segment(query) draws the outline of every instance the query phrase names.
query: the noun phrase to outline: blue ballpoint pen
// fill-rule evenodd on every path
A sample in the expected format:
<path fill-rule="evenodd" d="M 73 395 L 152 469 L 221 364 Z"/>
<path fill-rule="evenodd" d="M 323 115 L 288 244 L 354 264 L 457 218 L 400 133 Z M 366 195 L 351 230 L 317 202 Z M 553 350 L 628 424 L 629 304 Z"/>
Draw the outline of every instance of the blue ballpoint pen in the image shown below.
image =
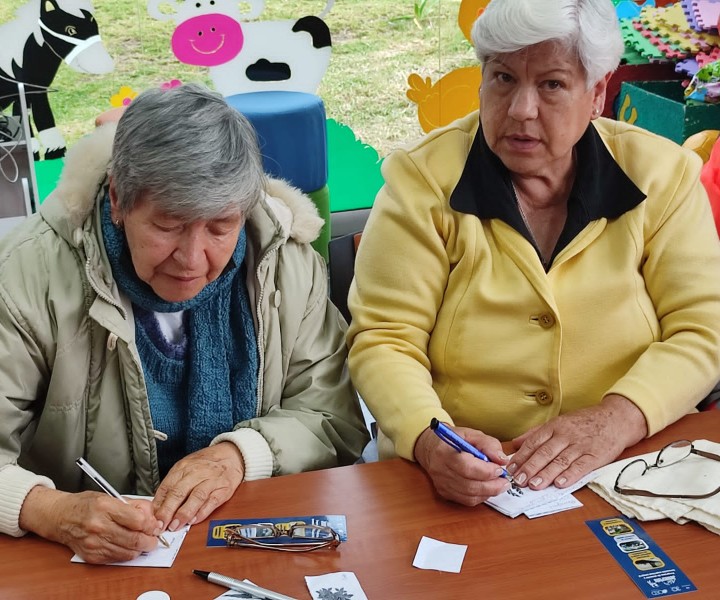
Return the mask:
<path fill-rule="evenodd" d="M 434 417 L 430 424 L 430 428 L 439 438 L 459 452 L 466 452 L 485 462 L 492 462 L 485 454 L 470 444 L 446 425 Z M 512 476 L 502 466 L 502 476 L 513 482 Z"/>

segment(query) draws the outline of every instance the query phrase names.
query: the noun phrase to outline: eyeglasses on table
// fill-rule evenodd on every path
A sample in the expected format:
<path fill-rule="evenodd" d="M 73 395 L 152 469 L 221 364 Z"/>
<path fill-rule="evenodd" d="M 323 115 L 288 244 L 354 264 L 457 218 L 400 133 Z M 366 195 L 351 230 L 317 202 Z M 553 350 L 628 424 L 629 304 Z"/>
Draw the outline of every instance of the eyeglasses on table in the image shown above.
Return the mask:
<path fill-rule="evenodd" d="M 306 552 L 324 548 L 336 548 L 340 543 L 340 538 L 337 532 L 330 527 L 325 526 L 302 524 L 294 524 L 286 528 L 280 528 L 272 523 L 259 523 L 255 524 L 233 525 L 225 528 L 225 539 L 228 547 L 251 547 L 290 552 Z"/>
<path fill-rule="evenodd" d="M 694 447 L 693 443 L 688 440 L 679 440 L 669 444 L 659 451 L 655 463 L 649 464 L 642 458 L 631 461 L 620 471 L 614 485 L 615 492 L 624 495 L 632 495 L 650 497 L 692 499 L 701 499 L 708 498 L 720 492 L 720 487 L 710 492 L 703 494 L 669 494 L 657 493 L 647 490 L 630 488 L 626 486 L 631 481 L 635 482 L 649 471 L 653 469 L 658 469 L 679 463 L 693 454 L 715 461 L 720 461 L 720 456 L 709 452 L 700 450 Z"/>

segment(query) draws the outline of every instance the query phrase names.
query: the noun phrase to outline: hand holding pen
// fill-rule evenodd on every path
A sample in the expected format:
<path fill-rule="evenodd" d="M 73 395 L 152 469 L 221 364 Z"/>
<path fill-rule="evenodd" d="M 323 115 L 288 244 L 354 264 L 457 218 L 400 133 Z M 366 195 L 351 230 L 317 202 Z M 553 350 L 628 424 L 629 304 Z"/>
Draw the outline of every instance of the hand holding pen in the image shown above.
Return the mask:
<path fill-rule="evenodd" d="M 431 430 L 441 439 L 459 452 L 466 452 L 485 462 L 492 462 L 484 453 L 469 443 L 461 437 L 452 429 L 434 417 L 430 424 Z M 502 471 L 500 476 L 506 478 L 512 483 L 513 479 L 504 467 L 501 467 Z"/>
<path fill-rule="evenodd" d="M 129 504 L 127 500 L 101 475 L 82 457 L 76 460 L 77 466 L 81 468 L 103 491 L 126 504 Z M 162 535 L 158 535 L 157 537 L 160 543 L 168 549 L 170 545 Z"/>

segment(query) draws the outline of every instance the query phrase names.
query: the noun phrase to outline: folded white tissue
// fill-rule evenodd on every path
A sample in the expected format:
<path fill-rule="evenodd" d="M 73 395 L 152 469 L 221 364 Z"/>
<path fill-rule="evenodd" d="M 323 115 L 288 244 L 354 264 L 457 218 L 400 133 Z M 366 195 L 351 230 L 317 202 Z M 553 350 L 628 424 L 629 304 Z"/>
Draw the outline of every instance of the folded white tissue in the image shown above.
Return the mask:
<path fill-rule="evenodd" d="M 617 461 L 597 470 L 595 480 L 588 484 L 591 489 L 619 510 L 626 516 L 643 521 L 669 518 L 680 524 L 695 521 L 716 534 L 720 534 L 720 493 L 703 499 L 667 498 L 620 494 L 613 489 L 619 473 L 626 464 L 639 458 L 644 459 L 650 466 L 656 462 L 658 451 L 649 453 Z M 700 495 L 711 492 L 720 486 L 720 462 L 691 453 L 687 458 L 673 464 L 660 468 L 650 468 L 644 475 L 623 483 L 625 487 L 643 490 L 661 494 Z M 692 443 L 697 449 L 720 455 L 720 444 L 706 440 L 697 440 Z"/>

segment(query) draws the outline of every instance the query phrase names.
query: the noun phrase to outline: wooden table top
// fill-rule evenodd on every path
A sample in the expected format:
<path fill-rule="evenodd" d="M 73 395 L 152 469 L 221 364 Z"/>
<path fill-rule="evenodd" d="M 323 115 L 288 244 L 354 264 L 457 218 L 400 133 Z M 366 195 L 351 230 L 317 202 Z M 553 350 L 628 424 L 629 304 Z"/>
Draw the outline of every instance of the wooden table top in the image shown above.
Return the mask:
<path fill-rule="evenodd" d="M 0 600 L 72 598 L 134 599 L 147 590 L 164 590 L 173 599 L 214 599 L 226 590 L 193 576 L 192 569 L 208 570 L 244 580 L 304 600 L 310 598 L 303 576 L 343 571 L 355 572 L 369 600 L 436 599 L 509 599 L 542 598 L 639 599 L 645 597 L 588 528 L 584 521 L 619 515 L 618 511 L 585 487 L 575 494 L 584 507 L 533 520 L 521 516 L 513 520 L 484 505 L 469 508 L 451 504 L 437 497 L 427 477 L 417 465 L 400 459 L 293 475 L 243 484 L 232 500 L 212 514 L 212 519 L 277 517 L 322 514 L 343 514 L 347 516 L 348 540 L 335 549 L 296 554 L 250 549 L 208 548 L 205 544 L 209 521 L 191 528 L 172 568 L 135 568 L 71 564 L 71 550 L 31 535 L 19 540 L 0 535 Z M 690 598 L 720 598 L 717 574 L 720 563 L 720 537 L 693 523 L 681 526 L 667 520 L 642 523 L 643 528 L 699 589 Z M 649 452 L 679 438 L 720 440 L 720 410 L 690 415 L 626 452 L 626 456 Z M 411 566 L 422 535 L 451 543 L 469 545 L 460 574 L 421 570 Z"/>

